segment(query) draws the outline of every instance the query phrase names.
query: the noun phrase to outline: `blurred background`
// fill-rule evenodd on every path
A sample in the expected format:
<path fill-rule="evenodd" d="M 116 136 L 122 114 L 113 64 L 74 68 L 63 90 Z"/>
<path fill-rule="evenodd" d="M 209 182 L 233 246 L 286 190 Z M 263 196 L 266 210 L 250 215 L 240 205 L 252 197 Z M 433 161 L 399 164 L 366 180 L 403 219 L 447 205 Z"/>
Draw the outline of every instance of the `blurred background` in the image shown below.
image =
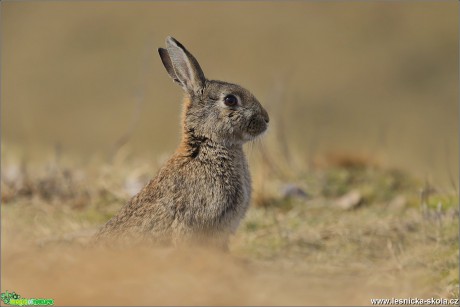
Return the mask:
<path fill-rule="evenodd" d="M 370 157 L 387 166 L 401 168 L 441 185 L 456 185 L 458 181 L 458 5 L 456 1 L 390 2 L 192 2 L 35 2 L 12 1 L 1 3 L 2 66 L 1 89 L 2 151 L 32 162 L 40 162 L 58 147 L 78 161 L 107 156 L 122 143 L 126 143 L 135 157 L 152 158 L 173 151 L 180 139 L 179 120 L 182 93 L 165 72 L 156 50 L 163 45 L 167 34 L 176 37 L 196 56 L 208 78 L 239 83 L 253 92 L 268 110 L 273 121 L 266 143 L 275 135 L 289 145 L 293 159 L 309 162 L 332 152 L 354 153 Z"/>

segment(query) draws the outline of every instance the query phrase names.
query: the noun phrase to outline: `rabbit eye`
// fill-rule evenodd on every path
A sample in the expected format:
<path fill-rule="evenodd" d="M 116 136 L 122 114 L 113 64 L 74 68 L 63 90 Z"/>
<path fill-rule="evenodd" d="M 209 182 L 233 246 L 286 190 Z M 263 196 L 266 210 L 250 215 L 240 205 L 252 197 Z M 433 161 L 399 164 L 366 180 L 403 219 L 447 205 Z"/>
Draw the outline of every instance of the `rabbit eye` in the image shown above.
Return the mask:
<path fill-rule="evenodd" d="M 233 107 L 238 105 L 238 100 L 236 96 L 229 94 L 231 95 L 227 95 L 224 99 L 224 102 L 226 106 Z"/>

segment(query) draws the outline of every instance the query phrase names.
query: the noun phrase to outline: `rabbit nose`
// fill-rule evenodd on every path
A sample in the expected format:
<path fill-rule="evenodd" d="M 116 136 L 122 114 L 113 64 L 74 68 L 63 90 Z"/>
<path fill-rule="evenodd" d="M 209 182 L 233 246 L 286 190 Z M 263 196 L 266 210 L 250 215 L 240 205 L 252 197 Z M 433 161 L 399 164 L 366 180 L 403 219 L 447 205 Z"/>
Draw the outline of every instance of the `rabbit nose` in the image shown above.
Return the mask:
<path fill-rule="evenodd" d="M 265 122 L 268 124 L 270 120 L 269 117 L 268 113 L 267 112 L 263 107 L 262 110 L 262 116 Z"/>

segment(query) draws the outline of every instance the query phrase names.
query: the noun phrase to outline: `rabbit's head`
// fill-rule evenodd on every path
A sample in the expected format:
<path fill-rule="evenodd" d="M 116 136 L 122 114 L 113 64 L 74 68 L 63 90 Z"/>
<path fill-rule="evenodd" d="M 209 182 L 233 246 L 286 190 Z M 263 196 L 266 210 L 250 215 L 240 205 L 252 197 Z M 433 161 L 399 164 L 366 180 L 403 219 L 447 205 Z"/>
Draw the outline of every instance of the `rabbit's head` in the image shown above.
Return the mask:
<path fill-rule="evenodd" d="M 209 139 L 215 142 L 230 146 L 244 143 L 257 137 L 267 129 L 269 120 L 268 114 L 255 97 L 247 90 L 238 85 L 220 81 L 206 79 L 200 65 L 191 53 L 180 43 L 172 37 L 166 37 L 166 49 L 160 48 L 158 50 L 162 61 L 170 77 L 182 87 L 187 94 L 184 113 L 184 129 L 186 134 L 191 134 L 195 137 Z"/>

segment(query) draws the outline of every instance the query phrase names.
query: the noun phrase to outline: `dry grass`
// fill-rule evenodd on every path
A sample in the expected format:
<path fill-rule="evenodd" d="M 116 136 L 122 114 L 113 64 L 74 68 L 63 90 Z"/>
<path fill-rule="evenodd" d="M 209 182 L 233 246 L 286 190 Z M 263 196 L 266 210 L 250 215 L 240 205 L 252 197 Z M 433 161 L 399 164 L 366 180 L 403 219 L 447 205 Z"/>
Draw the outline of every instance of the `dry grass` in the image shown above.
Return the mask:
<path fill-rule="evenodd" d="M 308 171 L 300 169 L 288 179 L 274 176 L 266 177 L 265 181 L 255 180 L 255 196 L 253 205 L 232 242 L 230 255 L 203 250 L 182 251 L 137 249 L 124 251 L 89 249 L 85 244 L 92 233 L 122 206 L 126 199 L 153 174 L 158 165 L 129 159 L 125 151 L 121 150 L 110 163 L 96 163 L 78 167 L 67 167 L 53 158 L 47 168 L 33 169 L 26 164 L 21 167 L 8 164 L 2 165 L 2 291 L 13 290 L 25 297 L 53 297 L 58 305 L 131 305 L 281 305 L 340 304 L 367 305 L 373 297 L 458 297 L 458 198 L 454 194 L 441 192 L 414 179 L 401 171 L 384 169 L 347 156 L 345 165 L 335 157 L 327 166 Z M 261 169 L 270 172 L 262 160 L 253 155 L 254 177 L 259 178 Z M 304 194 L 287 192 L 286 185 L 293 187 Z M 359 194 L 359 199 L 346 199 L 350 193 Z M 345 208 L 339 204 L 347 201 L 352 203 Z"/>

